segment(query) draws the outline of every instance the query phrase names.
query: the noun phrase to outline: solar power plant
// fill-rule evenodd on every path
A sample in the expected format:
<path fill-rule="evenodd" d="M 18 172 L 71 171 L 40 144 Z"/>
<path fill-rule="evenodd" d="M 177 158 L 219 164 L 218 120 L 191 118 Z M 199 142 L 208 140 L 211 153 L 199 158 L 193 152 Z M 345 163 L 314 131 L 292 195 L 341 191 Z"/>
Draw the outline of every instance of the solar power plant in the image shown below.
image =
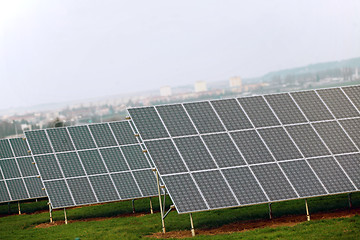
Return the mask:
<path fill-rule="evenodd" d="M 360 86 L 326 89 L 219 100 L 197 102 L 150 107 L 130 108 L 128 111 L 135 126 L 179 213 L 185 213 L 294 199 L 360 191 Z"/>
<path fill-rule="evenodd" d="M 116 122 L 38 130 L 25 132 L 26 137 L 33 155 L 51 204 L 53 209 L 76 206 L 156 196 L 157 192 L 156 178 L 149 161 L 143 153 L 140 144 L 135 136 L 129 121 Z"/>
<path fill-rule="evenodd" d="M 26 141 L 21 138 L 15 138 L 13 139 L 4 139 L 0 140 L 0 203 L 46 197 L 46 193 L 42 190 L 43 186 L 39 177 L 39 173 L 36 167 L 33 163 L 33 159 L 28 152 L 28 147 Z"/>

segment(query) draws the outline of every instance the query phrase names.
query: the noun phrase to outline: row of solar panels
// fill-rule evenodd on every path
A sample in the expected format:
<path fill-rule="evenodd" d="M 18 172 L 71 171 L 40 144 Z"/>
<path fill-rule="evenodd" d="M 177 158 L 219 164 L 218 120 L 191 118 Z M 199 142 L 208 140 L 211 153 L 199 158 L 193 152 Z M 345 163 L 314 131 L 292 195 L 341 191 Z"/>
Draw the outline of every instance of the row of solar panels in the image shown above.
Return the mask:
<path fill-rule="evenodd" d="M 152 171 L 153 167 L 142 152 L 141 146 L 135 136 L 129 121 L 96 124 L 72 127 L 30 131 L 26 133 L 29 146 L 25 140 L 20 138 L 0 141 L 0 168 L 3 175 L 1 189 L 1 202 L 15 201 L 48 196 L 53 208 L 59 208 L 139 198 L 148 197 L 157 195 L 156 179 Z M 16 153 L 12 150 L 17 148 Z"/>
<path fill-rule="evenodd" d="M 26 176 L 21 168 L 20 157 L 28 156 L 28 168 L 39 171 L 42 179 L 36 178 L 38 172 L 31 176 L 44 186 L 53 208 L 57 208 L 154 196 L 157 194 L 155 175 L 151 170 L 155 165 L 179 213 L 191 212 L 290 199 L 356 191 L 360 189 L 360 86 L 349 87 L 231 99 L 137 108 L 130 108 L 131 121 L 117 122 L 31 131 L 25 133 L 32 154 L 29 158 L 27 143 L 21 140 L 24 148 L 21 156 L 16 155 L 15 145 L 8 148 L 0 146 L 0 161 L 13 159 L 12 167 L 4 167 L 0 165 L 3 177 L 0 191 L 2 202 L 16 200 L 11 193 L 11 178 L 4 177 L 4 169 L 15 169 L 15 165 L 20 169 L 16 178 L 23 182 L 25 191 L 31 196 L 26 183 Z M 141 137 L 135 138 L 135 134 Z"/>
<path fill-rule="evenodd" d="M 192 212 L 308 197 L 357 191 L 360 189 L 360 86 L 347 87 L 250 97 L 136 108 L 128 109 L 129 113 L 142 139 L 150 157 L 153 161 L 179 213 Z"/>
<path fill-rule="evenodd" d="M 45 197 L 46 197 L 46 193 L 42 190 L 43 186 L 37 169 L 33 163 L 33 161 L 28 151 L 29 149 L 25 140 L 21 138 L 15 138 L 13 139 L 6 139 L 0 140 L 0 202 L 7 202 Z"/>

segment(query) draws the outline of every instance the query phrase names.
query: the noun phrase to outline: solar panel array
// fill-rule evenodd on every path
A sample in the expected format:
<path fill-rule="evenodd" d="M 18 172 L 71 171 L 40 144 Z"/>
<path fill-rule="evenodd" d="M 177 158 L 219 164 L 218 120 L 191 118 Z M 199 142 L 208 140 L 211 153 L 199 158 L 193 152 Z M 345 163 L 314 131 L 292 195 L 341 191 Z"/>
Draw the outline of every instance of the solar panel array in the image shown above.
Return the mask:
<path fill-rule="evenodd" d="M 21 138 L 16 138 L 12 139 L 4 139 L 0 140 L 0 203 L 46 197 L 45 191 L 42 191 L 43 186 L 41 181 L 38 177 L 39 173 L 33 163 L 33 158 L 29 156 L 27 142 Z"/>
<path fill-rule="evenodd" d="M 347 87 L 239 98 L 127 109 L 150 155 L 179 213 L 184 213 L 294 199 L 349 192 L 360 191 L 360 86 Z"/>
<path fill-rule="evenodd" d="M 116 122 L 48 129 L 24 132 L 25 134 L 41 176 L 42 181 L 52 206 L 54 209 L 67 207 L 148 197 L 157 195 L 156 179 L 150 163 L 142 151 L 141 145 L 136 138 L 129 121 Z"/>

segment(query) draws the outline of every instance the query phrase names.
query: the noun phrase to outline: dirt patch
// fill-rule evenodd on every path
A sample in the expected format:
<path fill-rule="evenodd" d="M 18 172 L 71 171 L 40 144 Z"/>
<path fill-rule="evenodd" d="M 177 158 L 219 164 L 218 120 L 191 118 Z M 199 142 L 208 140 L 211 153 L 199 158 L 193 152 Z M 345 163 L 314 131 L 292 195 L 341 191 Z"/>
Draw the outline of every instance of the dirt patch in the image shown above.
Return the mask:
<path fill-rule="evenodd" d="M 242 232 L 252 230 L 258 228 L 262 228 L 269 227 L 274 228 L 282 226 L 287 226 L 291 227 L 306 221 L 306 215 L 293 215 L 287 216 L 280 217 L 270 220 L 263 220 L 265 219 L 257 220 L 235 222 L 230 224 L 224 225 L 218 228 L 206 229 L 196 229 L 196 235 L 208 235 L 227 234 L 237 232 Z M 311 214 L 311 220 L 331 219 L 336 218 L 346 218 L 354 216 L 360 214 L 360 207 L 355 209 L 347 210 L 340 210 L 332 212 L 328 212 Z M 160 232 L 148 236 L 146 237 L 161 238 L 180 238 L 191 237 L 191 233 L 189 229 L 188 231 L 176 231 L 168 232 L 164 234 Z"/>
<path fill-rule="evenodd" d="M 115 218 L 126 217 L 141 217 L 147 215 L 143 213 L 125 213 L 127 214 L 122 214 L 112 217 L 106 217 L 88 218 L 84 219 L 68 220 L 68 224 L 70 224 L 76 222 L 83 222 L 98 221 L 102 221 Z M 46 228 L 61 225 L 65 224 L 65 222 L 63 221 L 53 221 L 53 223 L 42 223 L 34 227 L 37 228 Z"/>

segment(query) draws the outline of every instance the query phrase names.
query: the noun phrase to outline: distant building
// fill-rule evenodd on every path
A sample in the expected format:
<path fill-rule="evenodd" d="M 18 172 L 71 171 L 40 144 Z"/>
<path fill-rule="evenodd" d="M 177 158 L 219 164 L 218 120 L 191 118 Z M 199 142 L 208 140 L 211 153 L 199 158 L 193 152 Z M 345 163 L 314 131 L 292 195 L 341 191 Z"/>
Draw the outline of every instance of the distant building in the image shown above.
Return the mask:
<path fill-rule="evenodd" d="M 231 91 L 236 92 L 241 92 L 242 90 L 242 82 L 241 78 L 237 76 L 238 77 L 232 77 L 229 79 L 229 83 L 231 90 Z"/>
<path fill-rule="evenodd" d="M 247 92 L 252 91 L 258 89 L 262 87 L 266 87 L 270 85 L 267 83 L 258 83 L 256 84 L 252 84 L 244 85 L 244 92 Z"/>
<path fill-rule="evenodd" d="M 172 95 L 172 91 L 170 86 L 163 86 L 165 87 L 161 87 L 160 90 L 160 96 L 167 97 Z"/>
<path fill-rule="evenodd" d="M 197 82 L 196 82 L 194 86 L 195 88 L 195 92 L 203 92 L 207 91 L 207 86 L 205 81 L 199 81 Z"/>
<path fill-rule="evenodd" d="M 355 68 L 355 72 L 353 76 L 353 80 L 357 80 L 359 77 L 358 68 Z"/>
<path fill-rule="evenodd" d="M 21 124 L 21 128 L 22 132 L 27 131 L 31 131 L 32 129 L 32 125 L 28 124 Z"/>

